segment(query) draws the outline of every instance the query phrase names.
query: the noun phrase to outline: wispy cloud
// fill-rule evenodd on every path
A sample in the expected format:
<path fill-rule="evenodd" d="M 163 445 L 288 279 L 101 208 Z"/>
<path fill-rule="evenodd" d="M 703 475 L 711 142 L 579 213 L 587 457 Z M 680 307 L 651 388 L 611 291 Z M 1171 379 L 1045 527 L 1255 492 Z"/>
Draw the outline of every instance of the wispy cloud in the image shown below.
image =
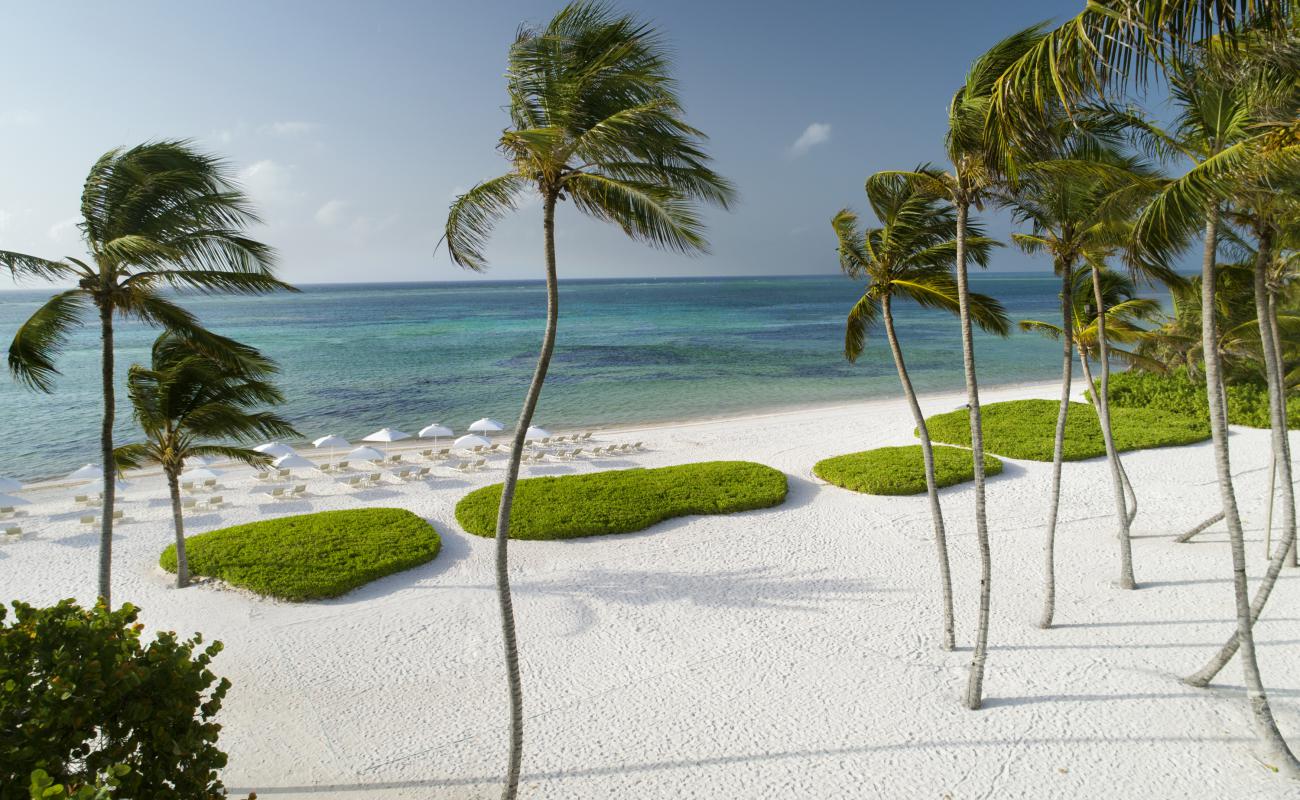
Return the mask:
<path fill-rule="evenodd" d="M 314 217 L 317 223 L 324 227 L 337 227 L 344 219 L 347 204 L 343 201 L 334 199 L 325 203 L 315 212 Z"/>
<path fill-rule="evenodd" d="M 292 178 L 293 168 L 270 159 L 264 159 L 248 165 L 238 173 L 238 180 L 256 203 L 268 205 L 282 205 L 294 203 L 304 198 L 306 194 L 294 188 Z"/>
<path fill-rule="evenodd" d="M 31 110 L 18 108 L 12 108 L 10 109 L 0 110 L 0 127 L 28 127 L 36 125 L 40 122 L 41 118 L 37 112 Z"/>
<path fill-rule="evenodd" d="M 66 242 L 72 240 L 77 232 L 77 224 L 80 220 L 76 217 L 72 217 L 67 219 L 61 220 L 51 225 L 47 231 L 47 235 L 50 240 L 58 242 Z"/>
<path fill-rule="evenodd" d="M 812 148 L 830 141 L 832 126 L 828 123 L 815 122 L 808 125 L 791 146 L 789 151 L 792 156 L 797 157 L 805 154 Z"/>
<path fill-rule="evenodd" d="M 261 126 L 260 131 L 270 135 L 289 138 L 307 134 L 317 130 L 318 124 L 304 121 L 278 121 Z"/>

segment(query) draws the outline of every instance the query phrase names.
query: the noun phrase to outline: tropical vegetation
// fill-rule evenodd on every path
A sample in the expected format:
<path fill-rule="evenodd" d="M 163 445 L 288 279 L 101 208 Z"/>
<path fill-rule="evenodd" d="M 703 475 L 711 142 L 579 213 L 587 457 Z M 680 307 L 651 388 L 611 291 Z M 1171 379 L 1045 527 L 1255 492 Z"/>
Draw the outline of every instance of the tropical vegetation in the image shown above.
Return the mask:
<path fill-rule="evenodd" d="M 1049 462 L 1055 458 L 1055 435 L 1060 405 L 1055 401 L 1032 399 L 988 404 L 985 416 L 987 449 L 991 452 L 1006 458 Z M 1113 416 L 1115 447 L 1120 452 L 1151 448 L 1184 445 L 1207 440 L 1210 434 L 1207 422 L 1194 417 L 1141 408 L 1117 408 Z M 1070 415 L 1062 439 L 1061 457 L 1067 462 L 1104 456 L 1106 452 L 1097 415 L 1085 404 L 1072 401 Z M 932 438 L 937 442 L 964 447 L 969 447 L 969 430 L 964 424 L 965 410 L 959 410 L 930 416 L 927 421 Z"/>
<path fill-rule="evenodd" d="M 188 537 L 186 542 L 192 574 L 220 580 L 261 595 L 294 602 L 334 598 L 381 578 L 429 562 L 437 556 L 442 542 L 431 524 L 409 511 L 391 508 L 363 508 L 288 516 L 218 529 Z M 178 569 L 177 547 L 173 543 L 162 552 L 159 562 L 162 568 L 173 573 Z"/>
<path fill-rule="evenodd" d="M 614 224 L 635 241 L 687 254 L 707 251 L 699 203 L 728 207 L 736 195 L 730 183 L 710 168 L 704 134 L 686 122 L 667 46 L 653 26 L 595 0 L 578 0 L 565 6 L 544 27 L 522 26 L 508 52 L 506 77 L 510 122 L 496 146 L 512 163 L 508 172 L 478 184 L 452 201 L 443 235 L 453 262 L 477 272 L 487 267 L 484 249 L 495 221 L 529 195 L 541 201 L 547 295 L 546 325 L 537 364 L 516 425 L 496 522 L 496 572 L 511 701 L 511 736 L 503 799 L 516 797 L 522 751 L 522 694 L 507 565 L 508 531 L 525 436 L 536 410 L 554 348 L 559 313 L 555 221 L 557 205 L 569 199 L 581 214 Z"/>
<path fill-rule="evenodd" d="M 509 537 L 518 540 L 554 540 L 640 531 L 662 521 L 680 516 L 728 514 L 780 505 L 786 497 L 787 483 L 784 473 L 751 461 L 704 462 L 651 469 L 638 468 L 569 475 L 531 478 L 519 481 Z M 469 493 L 458 502 L 455 511 L 459 525 L 472 535 L 495 536 L 495 510 L 499 505 L 503 484 L 492 484 Z"/>
<path fill-rule="evenodd" d="M 8 365 L 16 380 L 38 391 L 51 392 L 58 372 L 56 361 L 73 330 L 93 315 L 98 317 L 101 346 L 102 421 L 100 437 L 103 483 L 97 595 L 111 605 L 111 562 L 116 480 L 113 433 L 116 409 L 114 319 L 127 317 L 170 331 L 217 356 L 225 348 L 163 290 L 173 288 L 212 293 L 260 294 L 290 288 L 273 276 L 274 253 L 270 247 L 246 236 L 245 229 L 259 220 L 242 191 L 235 185 L 226 162 L 196 150 L 186 141 L 161 141 L 107 151 L 92 167 L 82 190 L 80 231 L 89 255 L 52 259 L 0 249 L 0 263 L 15 279 L 73 283 L 75 287 L 56 293 L 19 328 L 9 348 Z"/>
<path fill-rule="evenodd" d="M 223 647 L 216 641 L 205 645 L 200 635 L 181 640 L 174 632 L 159 632 L 151 641 L 143 636 L 137 609 L 128 603 L 110 611 L 102 602 L 88 609 L 68 599 L 43 609 L 15 601 L 12 611 L 0 604 L 0 800 L 27 800 L 30 785 L 41 785 L 41 797 L 69 796 L 94 797 L 96 784 L 109 785 L 116 797 L 203 800 L 227 796 L 217 774 L 228 760 L 217 744 L 220 727 L 215 721 L 231 683 L 213 673 L 210 666 Z"/>
<path fill-rule="evenodd" d="M 939 446 L 931 448 L 931 457 L 927 459 L 921 445 L 895 447 L 885 447 L 823 459 L 814 465 L 814 474 L 831 484 L 860 493 L 886 496 L 913 495 L 970 481 L 974 475 L 971 451 L 963 448 Z M 1003 463 L 994 456 L 985 455 L 985 475 L 993 476 L 1002 473 Z"/>
<path fill-rule="evenodd" d="M 166 331 L 153 344 L 151 366 L 133 365 L 128 372 L 127 385 L 134 416 L 145 437 L 145 441 L 116 448 L 115 455 L 119 468 L 131 470 L 152 462 L 161 465 L 170 494 L 175 541 L 177 588 L 188 586 L 189 577 L 180 482 L 187 460 L 205 457 L 239 462 L 256 467 L 265 467 L 272 458 L 251 448 L 213 443 L 217 441 L 250 441 L 261 438 L 295 437 L 300 434 L 282 416 L 256 407 L 283 403 L 283 395 L 267 380 L 278 368 L 254 349 L 214 335 L 204 348 L 195 347 L 191 341 Z"/>
<path fill-rule="evenodd" d="M 949 557 L 941 507 L 938 497 L 935 458 L 917 395 L 909 375 L 894 322 L 893 302 L 907 302 L 969 316 L 984 330 L 1006 336 L 1010 325 L 999 301 L 977 292 L 963 296 L 953 271 L 958 251 L 958 222 L 956 210 L 948 199 L 931 193 L 929 183 L 941 181 L 942 176 L 935 170 L 920 166 L 913 175 L 886 173 L 871 176 L 866 183 L 867 198 L 881 226 L 860 231 L 856 213 L 844 208 L 832 219 L 842 270 L 849 278 L 865 281 L 863 294 L 847 315 L 844 356 L 855 362 L 864 350 L 867 333 L 879 323 L 883 323 L 891 354 L 918 433 L 938 558 L 942 605 L 942 649 L 951 650 L 955 647 L 955 627 Z M 984 236 L 977 223 L 966 222 L 961 251 L 976 264 L 985 265 L 996 242 Z"/>

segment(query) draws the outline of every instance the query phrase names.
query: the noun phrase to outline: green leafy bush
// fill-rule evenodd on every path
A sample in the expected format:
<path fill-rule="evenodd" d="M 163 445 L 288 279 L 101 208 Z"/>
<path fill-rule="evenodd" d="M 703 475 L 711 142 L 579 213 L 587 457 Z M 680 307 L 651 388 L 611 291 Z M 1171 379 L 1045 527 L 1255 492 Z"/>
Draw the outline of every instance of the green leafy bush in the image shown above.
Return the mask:
<path fill-rule="evenodd" d="M 510 539 L 549 540 L 638 531 L 669 518 L 697 514 L 723 514 L 770 507 L 783 503 L 787 490 L 786 476 L 779 471 L 753 462 L 721 462 L 696 463 L 653 469 L 638 468 L 572 475 L 531 478 L 519 481 L 512 508 Z M 495 484 L 468 493 L 456 506 L 456 519 L 468 533 L 493 537 L 502 484 Z"/>
<path fill-rule="evenodd" d="M 1128 371 L 1112 375 L 1110 383 L 1110 399 L 1113 408 L 1144 408 L 1181 414 L 1208 420 L 1208 405 L 1204 381 L 1191 379 L 1185 366 L 1164 374 Z M 1226 387 L 1229 423 L 1258 428 L 1269 428 L 1271 424 L 1269 419 L 1267 387 L 1261 382 L 1231 384 Z M 1293 395 L 1287 398 L 1287 415 L 1289 428 L 1300 428 L 1300 396 Z"/>
<path fill-rule="evenodd" d="M 921 445 L 897 447 L 887 447 L 837 456 L 820 461 L 814 467 L 814 473 L 823 480 L 846 489 L 873 495 L 911 495 L 927 491 Z M 971 451 L 962 448 L 934 446 L 934 454 L 936 483 L 938 487 L 946 487 L 973 479 L 973 460 Z M 999 475 L 1003 467 L 1001 460 L 986 454 L 984 460 L 986 475 Z"/>
<path fill-rule="evenodd" d="M 1034 399 L 989 404 L 981 407 L 986 450 L 1008 458 L 1043 461 L 1052 461 L 1059 401 Z M 1143 408 L 1113 408 L 1112 413 L 1112 429 L 1117 449 L 1123 451 L 1188 444 L 1209 439 L 1208 421 L 1166 411 Z M 1105 450 L 1095 410 L 1089 404 L 1071 403 L 1065 434 L 1064 458 L 1068 461 L 1104 456 Z M 969 414 L 965 408 L 927 418 L 927 425 L 933 441 L 970 447 Z"/>
<path fill-rule="evenodd" d="M 203 648 L 200 635 L 184 641 L 171 632 L 159 633 L 151 643 L 142 641 L 137 609 L 128 604 L 111 612 L 101 604 L 85 610 L 69 599 L 49 608 L 37 608 L 15 601 L 12 621 L 7 620 L 8 609 L 0 604 L 0 800 L 26 800 L 34 783 L 46 797 L 94 797 L 115 783 L 114 796 L 155 800 L 204 800 L 226 796 L 216 772 L 226 764 L 226 755 L 216 747 L 220 725 L 213 721 L 231 684 L 210 672 L 209 665 L 222 648 L 216 641 Z"/>
<path fill-rule="evenodd" d="M 401 509 L 369 508 L 290 516 L 230 527 L 188 537 L 186 547 L 189 567 L 192 574 L 214 577 L 263 595 L 294 601 L 335 597 L 379 578 L 431 561 L 439 552 L 440 540 L 433 526 L 414 514 Z M 175 545 L 165 548 L 159 562 L 167 571 L 176 571 Z"/>
<path fill-rule="evenodd" d="M 42 769 L 35 770 L 31 775 L 30 796 L 33 800 L 108 800 L 116 789 L 120 787 L 122 778 L 131 770 L 123 763 L 110 768 L 105 775 L 92 782 L 78 785 L 58 783 Z"/>

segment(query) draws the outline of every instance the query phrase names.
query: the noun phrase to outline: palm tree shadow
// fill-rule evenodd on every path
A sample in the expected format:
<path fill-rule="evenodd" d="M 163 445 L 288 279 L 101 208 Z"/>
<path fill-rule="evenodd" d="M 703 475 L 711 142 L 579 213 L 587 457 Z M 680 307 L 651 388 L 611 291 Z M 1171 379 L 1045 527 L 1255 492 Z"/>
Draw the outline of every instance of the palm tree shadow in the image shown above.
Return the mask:
<path fill-rule="evenodd" d="M 812 614 L 828 613 L 823 604 L 827 601 L 861 602 L 871 595 L 898 590 L 870 586 L 865 578 L 824 577 L 825 570 L 783 573 L 771 567 L 753 567 L 723 572 L 683 572 L 610 570 L 597 568 L 568 574 L 559 578 L 516 583 L 515 593 L 568 600 L 577 608 L 579 620 L 578 626 L 562 635 L 575 637 L 593 626 L 598 618 L 594 606 L 595 601 L 636 606 L 650 606 L 662 603 L 689 603 L 706 609 L 733 608 L 806 612 Z"/>

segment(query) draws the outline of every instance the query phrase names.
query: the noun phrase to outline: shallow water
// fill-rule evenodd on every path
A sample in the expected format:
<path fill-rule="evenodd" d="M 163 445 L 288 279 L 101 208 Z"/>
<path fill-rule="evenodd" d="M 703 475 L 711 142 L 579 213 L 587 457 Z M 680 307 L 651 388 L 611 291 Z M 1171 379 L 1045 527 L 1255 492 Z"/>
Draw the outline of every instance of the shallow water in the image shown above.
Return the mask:
<path fill-rule="evenodd" d="M 856 365 L 843 359 L 843 321 L 861 287 L 840 275 L 811 277 L 600 280 L 563 282 L 559 340 L 535 421 L 556 428 L 706 417 L 899 393 L 897 377 L 880 331 Z M 471 420 L 488 415 L 513 424 L 530 377 L 544 322 L 545 296 L 541 282 L 482 282 L 305 286 L 300 294 L 259 297 L 185 297 L 181 301 L 215 331 L 258 346 L 280 363 L 286 414 L 309 439 L 331 432 L 354 439 L 386 425 L 412 432 L 435 420 L 461 431 Z M 37 395 L 10 381 L 0 382 L 0 419 L 4 419 L 0 473 L 26 479 L 59 475 L 96 458 L 99 402 L 97 332 L 93 326 L 78 332 L 58 362 L 64 374 L 52 396 Z M 956 389 L 962 385 L 959 328 L 954 316 L 903 304 L 897 308 L 899 333 L 917 390 Z M 1051 378 L 1059 369 L 1059 344 L 1016 331 L 1007 340 L 981 335 L 976 346 L 982 382 L 1000 384 Z M 973 288 L 999 297 L 1014 320 L 1056 316 L 1057 281 L 1048 274 L 972 274 Z M 50 291 L 0 292 L 0 337 L 7 343 L 18 326 L 50 295 Z M 145 358 L 156 332 L 129 321 L 117 329 L 119 373 Z M 128 407 L 119 412 L 120 441 L 134 437 Z"/>

